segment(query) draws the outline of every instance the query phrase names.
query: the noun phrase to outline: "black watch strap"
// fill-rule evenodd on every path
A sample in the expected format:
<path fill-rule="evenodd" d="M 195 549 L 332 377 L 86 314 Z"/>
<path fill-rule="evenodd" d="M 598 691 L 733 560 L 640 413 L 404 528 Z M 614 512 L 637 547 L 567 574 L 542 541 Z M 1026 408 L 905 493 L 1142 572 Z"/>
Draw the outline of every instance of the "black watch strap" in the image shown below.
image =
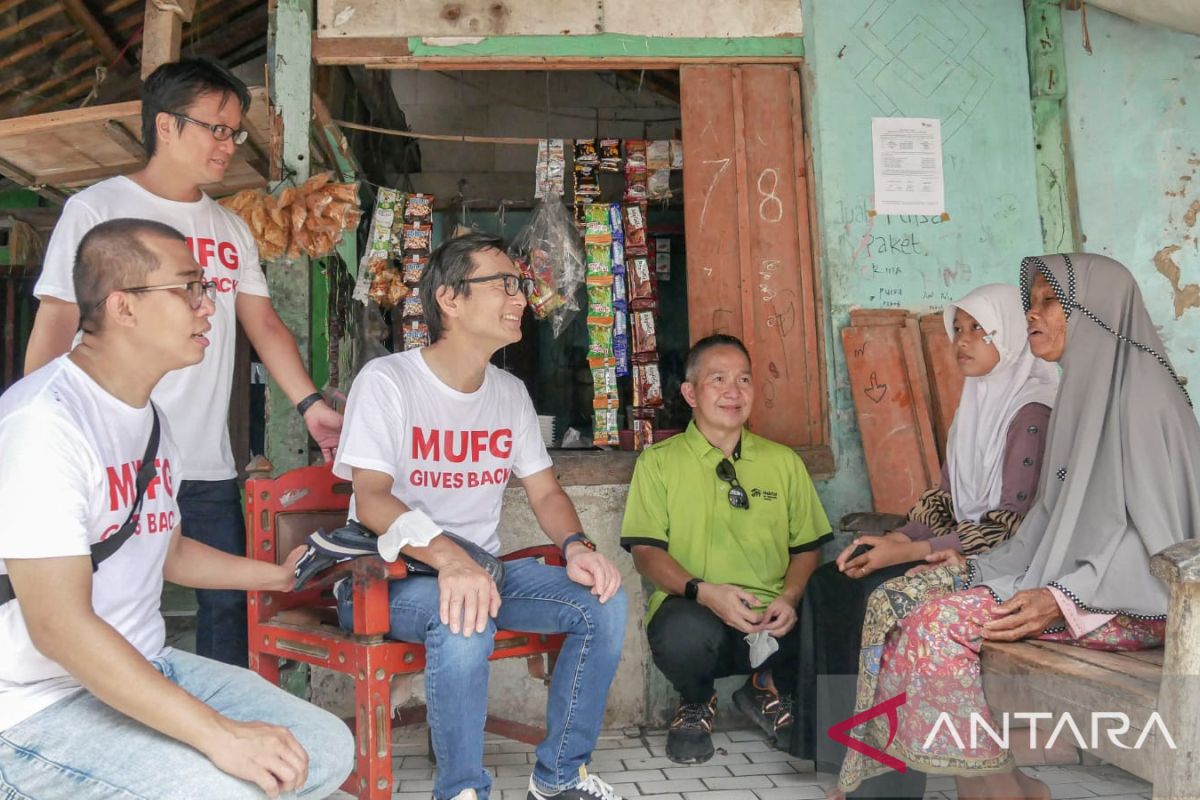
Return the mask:
<path fill-rule="evenodd" d="M 577 542 L 583 545 L 590 550 L 596 551 L 596 546 L 594 542 L 582 532 L 577 532 L 564 539 L 562 546 L 562 553 L 565 558 L 568 547 L 573 543 Z"/>
<path fill-rule="evenodd" d="M 315 392 L 303 398 L 296 406 L 296 410 L 302 418 L 311 406 L 324 399 L 323 395 L 319 392 Z"/>
<path fill-rule="evenodd" d="M 693 578 L 686 583 L 684 593 L 685 599 L 694 601 L 698 599 L 698 588 L 702 581 L 700 578 Z"/>

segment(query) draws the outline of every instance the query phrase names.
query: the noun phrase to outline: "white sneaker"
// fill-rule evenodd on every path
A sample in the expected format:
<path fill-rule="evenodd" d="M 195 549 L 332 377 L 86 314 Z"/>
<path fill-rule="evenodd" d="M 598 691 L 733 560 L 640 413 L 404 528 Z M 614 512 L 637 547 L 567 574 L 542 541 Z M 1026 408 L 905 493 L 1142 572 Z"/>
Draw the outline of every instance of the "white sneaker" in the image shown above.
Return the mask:
<path fill-rule="evenodd" d="M 545 793 L 536 787 L 531 774 L 528 790 L 527 800 L 622 800 L 613 787 L 603 781 L 598 777 L 587 772 L 586 767 L 580 766 L 579 771 L 581 782 L 574 787 L 553 793 Z"/>
<path fill-rule="evenodd" d="M 463 790 L 452 798 L 450 800 L 477 800 L 478 797 L 475 789 L 471 788 Z"/>

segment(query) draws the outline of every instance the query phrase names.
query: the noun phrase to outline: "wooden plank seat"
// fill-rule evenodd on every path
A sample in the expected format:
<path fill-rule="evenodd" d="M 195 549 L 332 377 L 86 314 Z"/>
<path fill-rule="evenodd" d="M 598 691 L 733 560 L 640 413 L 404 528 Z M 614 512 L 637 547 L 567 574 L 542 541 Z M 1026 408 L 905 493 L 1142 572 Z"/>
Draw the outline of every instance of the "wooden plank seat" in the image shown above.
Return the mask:
<path fill-rule="evenodd" d="M 425 647 L 383 638 L 389 628 L 388 582 L 406 578 L 404 563 L 388 563 L 377 557 L 365 557 L 338 564 L 316 576 L 302 592 L 248 592 L 249 667 L 278 686 L 280 659 L 290 659 L 352 676 L 355 686 L 355 715 L 349 723 L 356 734 L 356 768 L 341 788 L 363 800 L 381 800 L 392 797 L 391 728 L 425 721 L 425 706 L 405 708 L 392 717 L 392 677 L 419 674 L 425 667 Z M 349 483 L 333 476 L 330 465 L 299 468 L 270 479 L 271 465 L 260 457 L 251 467 L 251 477 L 246 481 L 247 551 L 252 558 L 278 563 L 317 528 L 333 529 L 345 523 L 351 490 Z M 491 660 L 525 658 L 531 677 L 547 682 L 565 636 L 509 631 L 498 631 Z M 537 727 L 488 715 L 485 730 L 533 745 L 539 743 L 546 733 Z M 331 590 L 335 582 L 350 579 L 354 598 L 353 632 L 340 629 Z M 549 545 L 524 549 L 502 556 L 505 561 L 533 557 L 561 567 L 564 562 L 558 548 Z"/>

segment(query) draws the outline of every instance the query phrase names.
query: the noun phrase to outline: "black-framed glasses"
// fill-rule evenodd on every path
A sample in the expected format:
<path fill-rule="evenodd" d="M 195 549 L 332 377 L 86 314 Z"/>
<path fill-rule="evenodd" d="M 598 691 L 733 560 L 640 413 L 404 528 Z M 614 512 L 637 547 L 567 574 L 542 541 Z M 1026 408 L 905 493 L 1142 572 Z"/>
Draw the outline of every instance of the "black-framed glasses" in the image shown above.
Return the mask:
<path fill-rule="evenodd" d="M 739 483 L 733 463 L 727 458 L 722 458 L 716 468 L 716 474 L 723 481 L 730 484 L 728 499 L 731 506 L 737 509 L 748 510 L 750 504 L 748 495 L 744 488 Z"/>
<path fill-rule="evenodd" d="M 519 292 L 527 296 L 532 292 L 532 281 L 511 273 L 497 273 L 492 275 L 463 279 L 461 284 L 474 284 L 485 283 L 499 280 L 503 282 L 504 291 L 509 296 L 516 296 Z"/>
<path fill-rule="evenodd" d="M 170 289 L 184 289 L 189 303 L 193 310 L 199 309 L 206 297 L 215 304 L 217 292 L 217 285 L 215 281 L 207 280 L 196 280 L 183 283 L 121 288 L 117 291 L 133 293 L 139 293 Z"/>
<path fill-rule="evenodd" d="M 235 129 L 222 124 L 212 124 L 206 123 L 177 112 L 169 112 L 178 118 L 209 130 L 214 139 L 218 141 L 226 141 L 232 139 L 235 145 L 242 145 L 248 139 L 248 132 L 244 129 Z"/>

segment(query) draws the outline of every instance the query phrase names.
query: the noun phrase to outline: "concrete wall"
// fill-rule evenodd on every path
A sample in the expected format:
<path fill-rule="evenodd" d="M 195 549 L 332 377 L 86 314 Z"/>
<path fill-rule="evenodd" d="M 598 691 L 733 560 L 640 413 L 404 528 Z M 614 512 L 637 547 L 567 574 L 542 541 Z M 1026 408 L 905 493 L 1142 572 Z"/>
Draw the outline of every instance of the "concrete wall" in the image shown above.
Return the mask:
<path fill-rule="evenodd" d="M 806 97 L 815 162 L 820 264 L 826 306 L 832 417 L 837 475 L 817 487 L 832 521 L 847 511 L 869 508 L 870 495 L 839 334 L 853 307 L 901 307 L 918 311 L 935 310 L 983 282 L 1016 282 L 1020 258 L 1041 250 L 1035 191 L 1024 18 L 1021 4 L 978 0 L 805 2 Z M 947 220 L 924 217 L 871 217 L 873 183 L 870 130 L 873 116 L 939 117 L 944 137 Z"/>
<path fill-rule="evenodd" d="M 545 138 L 585 138 L 598 136 L 628 138 L 673 138 L 679 126 L 679 105 L 637 84 L 618 83 L 612 74 L 588 72 L 454 71 L 397 70 L 391 73 L 394 92 L 412 130 L 427 133 L 466 134 L 500 137 Z M 536 145 L 462 143 L 425 140 L 420 142 L 422 172 L 412 177 L 417 190 L 435 193 L 441 205 L 461 192 L 469 201 L 533 200 Z"/>
<path fill-rule="evenodd" d="M 1068 83 L 1067 108 L 1085 250 L 1114 257 L 1134 273 L 1179 375 L 1200 379 L 1200 224 L 1200 96 L 1200 37 L 1134 21 L 1092 8 L 1087 16 L 1093 51 L 1089 56 L 1081 45 L 1079 13 L 1063 12 Z"/>

